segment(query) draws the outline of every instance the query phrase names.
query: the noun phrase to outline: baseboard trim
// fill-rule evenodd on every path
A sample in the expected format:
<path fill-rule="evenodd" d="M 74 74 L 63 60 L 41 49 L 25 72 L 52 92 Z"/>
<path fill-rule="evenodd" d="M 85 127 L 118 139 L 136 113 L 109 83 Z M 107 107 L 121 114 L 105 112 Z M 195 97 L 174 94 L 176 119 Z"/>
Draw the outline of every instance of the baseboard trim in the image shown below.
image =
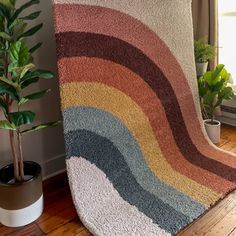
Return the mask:
<path fill-rule="evenodd" d="M 61 174 L 67 171 L 65 170 L 67 169 L 62 169 L 58 171 L 43 177 L 43 181 L 47 180 Z"/>
<path fill-rule="evenodd" d="M 43 175 L 43 180 L 45 180 L 59 174 L 63 172 L 65 172 L 66 168 L 65 163 L 65 153 L 58 155 L 47 160 L 42 163 Z"/>
<path fill-rule="evenodd" d="M 221 123 L 233 126 L 236 126 L 236 119 L 231 118 L 229 117 L 223 116 L 219 116 L 218 118 L 217 116 L 217 121 L 218 119 Z"/>

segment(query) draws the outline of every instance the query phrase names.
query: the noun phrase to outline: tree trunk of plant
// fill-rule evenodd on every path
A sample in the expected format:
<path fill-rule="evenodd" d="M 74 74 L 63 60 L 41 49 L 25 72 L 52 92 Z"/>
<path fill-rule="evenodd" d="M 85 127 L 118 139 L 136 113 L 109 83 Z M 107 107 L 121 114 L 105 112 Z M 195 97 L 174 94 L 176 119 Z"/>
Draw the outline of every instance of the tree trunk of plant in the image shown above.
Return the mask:
<path fill-rule="evenodd" d="M 214 108 L 211 108 L 211 114 L 210 112 L 211 116 L 210 119 L 211 117 L 211 124 L 214 124 L 214 118 L 213 111 L 214 113 Z"/>
<path fill-rule="evenodd" d="M 11 149 L 13 161 L 14 167 L 14 175 L 15 181 L 20 181 L 19 170 L 18 160 L 15 146 L 14 139 L 14 133 L 11 129 L 9 132 L 9 137 Z"/>
<path fill-rule="evenodd" d="M 19 160 L 19 164 L 20 178 L 22 182 L 24 179 L 24 164 L 23 160 L 22 145 L 22 138 L 20 133 L 18 129 L 17 134 L 18 148 Z"/>

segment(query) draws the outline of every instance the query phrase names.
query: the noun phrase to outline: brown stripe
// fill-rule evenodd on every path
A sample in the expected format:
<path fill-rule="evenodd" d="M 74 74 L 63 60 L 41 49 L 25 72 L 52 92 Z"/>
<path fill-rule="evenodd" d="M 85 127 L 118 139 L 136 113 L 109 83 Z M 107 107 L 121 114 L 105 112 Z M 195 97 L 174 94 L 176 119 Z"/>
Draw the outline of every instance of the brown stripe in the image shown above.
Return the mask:
<path fill-rule="evenodd" d="M 98 34 L 79 32 L 65 32 L 63 33 L 56 34 L 58 58 L 78 56 L 96 57 L 106 59 L 125 66 L 136 73 L 148 83 L 149 85 L 155 92 L 160 99 L 165 110 L 166 115 L 174 136 L 176 142 L 185 158 L 193 164 L 210 171 L 232 182 L 236 182 L 236 170 L 217 161 L 204 156 L 197 150 L 189 136 L 183 119 L 181 111 L 174 92 L 168 80 L 159 68 L 144 54 L 140 50 L 125 42 L 116 38 Z"/>

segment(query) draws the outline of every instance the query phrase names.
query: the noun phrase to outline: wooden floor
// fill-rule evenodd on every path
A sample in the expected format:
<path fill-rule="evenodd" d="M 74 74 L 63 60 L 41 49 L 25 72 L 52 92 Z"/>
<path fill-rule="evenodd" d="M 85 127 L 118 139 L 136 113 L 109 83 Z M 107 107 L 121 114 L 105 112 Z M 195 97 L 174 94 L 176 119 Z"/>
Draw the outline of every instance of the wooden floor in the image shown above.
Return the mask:
<path fill-rule="evenodd" d="M 58 236 L 88 236 L 92 235 L 82 224 L 77 215 L 74 207 L 72 201 L 68 185 L 66 174 L 62 174 L 44 182 L 45 208 L 43 215 L 34 223 L 21 228 L 8 228 L 0 225 L 0 236 L 39 236 L 43 235 Z M 178 236 L 236 236 L 236 192 L 232 193 L 209 211 L 202 217 L 187 228 L 178 234 Z M 225 149 L 236 153 L 236 128 L 228 126 L 224 126 L 222 130 L 222 138 L 219 146 Z"/>

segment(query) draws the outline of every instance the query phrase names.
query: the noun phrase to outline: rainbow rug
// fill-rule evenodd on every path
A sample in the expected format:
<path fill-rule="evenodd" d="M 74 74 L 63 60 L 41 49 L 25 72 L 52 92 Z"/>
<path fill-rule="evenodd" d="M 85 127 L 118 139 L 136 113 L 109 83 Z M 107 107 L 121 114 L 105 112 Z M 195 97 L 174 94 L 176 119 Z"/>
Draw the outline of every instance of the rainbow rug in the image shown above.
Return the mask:
<path fill-rule="evenodd" d="M 85 225 L 94 235 L 107 236 L 142 236 L 173 235 L 201 215 L 210 207 L 236 187 L 236 157 L 218 149 L 209 142 L 203 129 L 199 105 L 194 63 L 191 9 L 191 0 L 186 0 L 54 0 L 54 12 L 59 74 L 65 138 L 67 153 L 67 168 L 73 200 L 81 219 Z"/>

